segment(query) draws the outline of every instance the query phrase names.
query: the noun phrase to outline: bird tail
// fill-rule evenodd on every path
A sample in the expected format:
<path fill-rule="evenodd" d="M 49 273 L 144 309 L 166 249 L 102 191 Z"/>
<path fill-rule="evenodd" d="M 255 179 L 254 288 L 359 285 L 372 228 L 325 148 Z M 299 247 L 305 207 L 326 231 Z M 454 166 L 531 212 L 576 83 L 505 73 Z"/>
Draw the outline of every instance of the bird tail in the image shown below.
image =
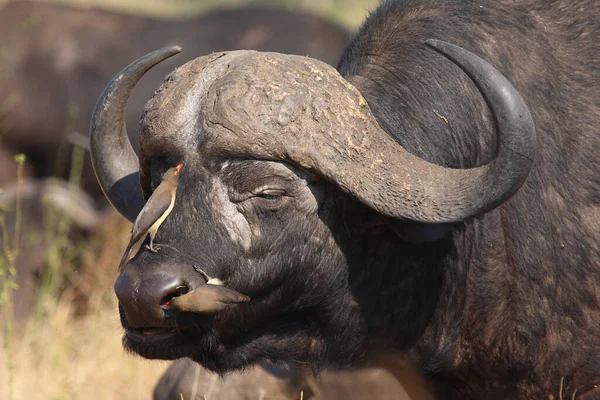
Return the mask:
<path fill-rule="evenodd" d="M 123 255 L 121 260 L 119 264 L 118 271 L 121 272 L 123 271 L 124 266 L 128 260 L 129 260 L 132 248 L 131 244 L 130 246 L 128 246 Z"/>

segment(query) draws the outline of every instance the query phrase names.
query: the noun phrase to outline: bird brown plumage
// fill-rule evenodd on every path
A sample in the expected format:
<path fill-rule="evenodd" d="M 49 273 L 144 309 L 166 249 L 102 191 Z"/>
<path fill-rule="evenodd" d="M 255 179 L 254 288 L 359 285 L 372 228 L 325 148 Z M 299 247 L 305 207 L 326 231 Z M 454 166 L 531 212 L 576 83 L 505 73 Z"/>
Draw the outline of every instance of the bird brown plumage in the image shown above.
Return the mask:
<path fill-rule="evenodd" d="M 250 301 L 250 298 L 233 290 L 220 285 L 212 284 L 205 284 L 198 287 L 189 293 L 173 298 L 165 305 L 167 309 L 173 308 L 183 312 L 187 312 L 203 314 L 214 314 L 225 309 L 230 308 L 239 303 Z"/>
<path fill-rule="evenodd" d="M 121 260 L 119 268 L 121 268 L 129 259 L 133 248 L 145 239 L 147 234 L 150 236 L 150 242 L 148 248 L 155 253 L 157 251 L 153 245 L 154 238 L 160 226 L 168 216 L 172 210 L 175 202 L 177 185 L 180 171 L 184 164 L 180 164 L 175 167 L 169 168 L 163 176 L 161 183 L 152 194 L 138 215 L 132 227 L 129 243 Z"/>

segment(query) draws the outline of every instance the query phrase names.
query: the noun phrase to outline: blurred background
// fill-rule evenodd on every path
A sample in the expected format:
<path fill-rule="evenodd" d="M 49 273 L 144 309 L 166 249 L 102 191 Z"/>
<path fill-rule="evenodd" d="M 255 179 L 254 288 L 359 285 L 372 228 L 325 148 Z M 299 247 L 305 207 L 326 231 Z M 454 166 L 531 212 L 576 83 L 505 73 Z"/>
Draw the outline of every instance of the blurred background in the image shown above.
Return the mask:
<path fill-rule="evenodd" d="M 137 147 L 138 125 L 143 105 L 170 70 L 190 59 L 219 50 L 250 49 L 307 55 L 335 65 L 349 37 L 379 0 L 87 0 L 26 2 L 0 0 L 0 344 L 0 399 L 151 399 L 154 392 L 155 399 L 338 399 L 362 398 L 405 399 L 404 389 L 385 371 L 373 370 L 340 374 L 326 372 L 317 386 L 309 371 L 269 371 L 259 368 L 223 380 L 184 360 L 174 364 L 145 360 L 124 353 L 120 342 L 122 333 L 112 286 L 131 225 L 108 206 L 96 183 L 87 152 L 87 129 L 95 102 L 108 81 L 131 61 L 153 50 L 171 44 L 181 44 L 184 53 L 156 67 L 138 85 L 129 103 L 127 124 L 133 145 Z"/>

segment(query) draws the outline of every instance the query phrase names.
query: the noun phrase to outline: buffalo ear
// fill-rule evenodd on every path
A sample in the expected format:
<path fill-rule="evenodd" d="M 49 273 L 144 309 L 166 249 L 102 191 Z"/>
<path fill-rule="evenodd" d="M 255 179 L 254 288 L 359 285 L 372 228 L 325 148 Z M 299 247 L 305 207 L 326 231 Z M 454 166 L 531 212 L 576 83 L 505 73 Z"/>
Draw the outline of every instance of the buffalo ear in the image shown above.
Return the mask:
<path fill-rule="evenodd" d="M 457 223 L 422 223 L 403 220 L 389 219 L 388 223 L 392 231 L 403 240 L 415 244 L 437 241 L 442 239 L 448 235 L 451 230 L 459 224 Z"/>

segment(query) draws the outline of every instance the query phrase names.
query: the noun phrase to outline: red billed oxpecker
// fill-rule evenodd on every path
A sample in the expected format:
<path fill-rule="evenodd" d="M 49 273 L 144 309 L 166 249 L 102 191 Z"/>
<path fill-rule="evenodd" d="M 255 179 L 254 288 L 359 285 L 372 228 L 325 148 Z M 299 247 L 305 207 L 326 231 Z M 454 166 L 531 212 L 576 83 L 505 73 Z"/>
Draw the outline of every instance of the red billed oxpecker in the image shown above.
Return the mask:
<path fill-rule="evenodd" d="M 202 285 L 190 292 L 180 296 L 174 297 L 162 306 L 163 309 L 176 309 L 183 312 L 187 312 L 211 315 L 223 310 L 236 306 L 237 304 L 250 301 L 250 297 L 228 288 L 224 287 L 218 279 L 214 279 L 212 283 L 208 282 L 204 285 Z"/>
<path fill-rule="evenodd" d="M 136 218 L 131 230 L 130 241 L 120 262 L 120 269 L 129 260 L 132 249 L 145 240 L 147 234 L 151 237 L 148 247 L 153 252 L 157 251 L 153 245 L 154 238 L 159 228 L 168 216 L 174 207 L 179 174 L 184 164 L 180 164 L 175 167 L 169 168 L 163 176 L 161 183 L 152 194 Z"/>

